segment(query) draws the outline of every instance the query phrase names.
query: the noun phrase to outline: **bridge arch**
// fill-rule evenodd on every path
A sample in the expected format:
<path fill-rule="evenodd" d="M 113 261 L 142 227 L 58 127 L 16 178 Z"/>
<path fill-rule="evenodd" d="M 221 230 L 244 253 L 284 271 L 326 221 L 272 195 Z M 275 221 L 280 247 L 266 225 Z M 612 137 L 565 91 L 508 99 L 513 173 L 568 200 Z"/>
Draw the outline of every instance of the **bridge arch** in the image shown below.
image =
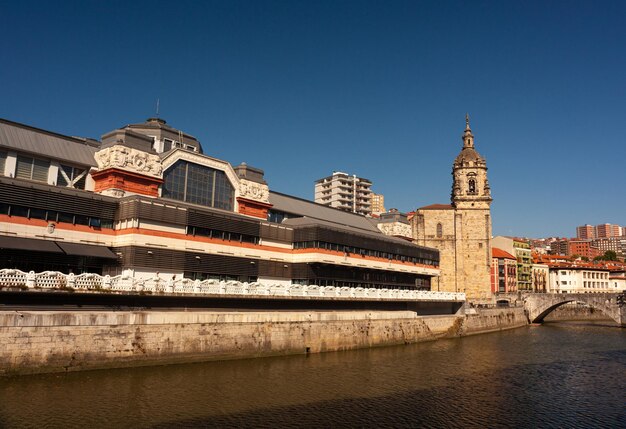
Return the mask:
<path fill-rule="evenodd" d="M 528 316 L 529 322 L 534 323 L 542 323 L 545 317 L 557 308 L 567 303 L 574 302 L 579 302 L 585 304 L 598 311 L 623 326 L 626 321 L 622 315 L 623 309 L 617 305 L 616 299 L 617 294 L 529 294 L 524 297 L 525 308 Z"/>

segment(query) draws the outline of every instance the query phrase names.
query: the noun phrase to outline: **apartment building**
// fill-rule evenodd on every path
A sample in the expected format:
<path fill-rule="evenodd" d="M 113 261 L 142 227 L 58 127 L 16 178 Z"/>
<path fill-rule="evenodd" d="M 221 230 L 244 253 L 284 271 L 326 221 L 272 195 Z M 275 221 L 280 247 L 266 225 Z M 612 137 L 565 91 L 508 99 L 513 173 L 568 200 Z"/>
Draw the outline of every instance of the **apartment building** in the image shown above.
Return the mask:
<path fill-rule="evenodd" d="M 363 215 L 371 215 L 372 211 L 372 193 L 371 189 L 372 183 L 370 180 L 341 172 L 334 172 L 331 176 L 320 179 L 315 182 L 315 191 L 314 200 L 316 203 L 346 211 Z"/>

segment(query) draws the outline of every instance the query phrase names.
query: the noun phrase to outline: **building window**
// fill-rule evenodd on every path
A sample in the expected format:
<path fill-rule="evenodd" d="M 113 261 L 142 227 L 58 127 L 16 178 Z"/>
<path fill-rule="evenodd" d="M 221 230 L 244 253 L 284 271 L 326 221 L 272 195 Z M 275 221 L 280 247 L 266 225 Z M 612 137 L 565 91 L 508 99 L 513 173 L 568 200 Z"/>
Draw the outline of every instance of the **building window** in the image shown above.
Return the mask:
<path fill-rule="evenodd" d="M 1 151 L 0 152 L 0 176 L 4 175 L 5 165 L 7 156 L 7 152 Z"/>
<path fill-rule="evenodd" d="M 474 179 L 469 179 L 468 184 L 468 193 L 471 194 L 476 194 L 476 183 Z"/>
<path fill-rule="evenodd" d="M 18 155 L 17 159 L 16 178 L 27 179 L 44 182 L 48 182 L 48 173 L 50 161 Z"/>
<path fill-rule="evenodd" d="M 59 168 L 57 178 L 57 186 L 69 187 L 77 189 L 85 189 L 85 184 L 87 173 L 85 169 L 64 165 L 60 165 Z"/>
<path fill-rule="evenodd" d="M 437 238 L 442 238 L 443 234 L 443 228 L 441 223 L 438 223 L 436 227 L 436 232 Z"/>
<path fill-rule="evenodd" d="M 164 180 L 162 196 L 166 198 L 170 198 L 191 203 L 233 211 L 234 199 L 234 189 L 224 172 L 219 170 L 179 160 L 170 168 L 164 174 Z"/>

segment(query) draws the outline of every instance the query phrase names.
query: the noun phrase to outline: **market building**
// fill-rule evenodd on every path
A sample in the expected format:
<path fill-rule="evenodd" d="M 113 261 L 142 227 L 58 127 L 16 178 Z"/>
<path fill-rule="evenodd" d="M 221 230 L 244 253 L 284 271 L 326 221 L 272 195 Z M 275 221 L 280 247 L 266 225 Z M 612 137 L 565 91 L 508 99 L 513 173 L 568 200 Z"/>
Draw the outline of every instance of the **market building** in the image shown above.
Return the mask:
<path fill-rule="evenodd" d="M 200 142 L 193 136 L 172 127 L 161 118 L 150 118 L 145 123 L 131 124 L 104 134 L 100 141 L 66 136 L 0 118 L 0 268 L 18 268 L 24 271 L 90 272 L 113 275 L 124 273 L 139 279 L 151 277 L 232 280 L 273 284 L 298 284 L 407 289 L 430 289 L 434 277 L 439 275 L 439 251 L 385 235 L 365 217 L 271 191 L 264 178 L 263 170 L 243 164 L 236 166 L 204 154 Z"/>

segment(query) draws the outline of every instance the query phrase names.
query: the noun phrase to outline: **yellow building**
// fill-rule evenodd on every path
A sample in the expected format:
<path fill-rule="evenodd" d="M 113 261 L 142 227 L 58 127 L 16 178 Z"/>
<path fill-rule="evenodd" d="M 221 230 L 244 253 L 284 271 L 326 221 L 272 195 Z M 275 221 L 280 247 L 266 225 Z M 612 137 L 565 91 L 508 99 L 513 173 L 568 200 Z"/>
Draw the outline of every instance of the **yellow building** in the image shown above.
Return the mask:
<path fill-rule="evenodd" d="M 371 196 L 371 209 L 372 213 L 377 214 L 383 213 L 387 211 L 386 210 L 384 206 L 384 196 L 385 195 L 372 193 Z"/>
<path fill-rule="evenodd" d="M 474 148 L 474 138 L 469 125 L 469 117 L 466 117 L 466 127 L 462 137 L 463 147 L 454 162 L 452 171 L 453 179 L 451 205 L 438 204 L 422 207 L 417 210 L 411 222 L 414 240 L 417 244 L 440 249 L 441 277 L 433 283 L 433 290 L 465 292 L 469 300 L 476 302 L 491 300 L 490 276 L 491 256 L 491 226 L 490 205 L 492 201 L 488 179 L 486 161 Z"/>

